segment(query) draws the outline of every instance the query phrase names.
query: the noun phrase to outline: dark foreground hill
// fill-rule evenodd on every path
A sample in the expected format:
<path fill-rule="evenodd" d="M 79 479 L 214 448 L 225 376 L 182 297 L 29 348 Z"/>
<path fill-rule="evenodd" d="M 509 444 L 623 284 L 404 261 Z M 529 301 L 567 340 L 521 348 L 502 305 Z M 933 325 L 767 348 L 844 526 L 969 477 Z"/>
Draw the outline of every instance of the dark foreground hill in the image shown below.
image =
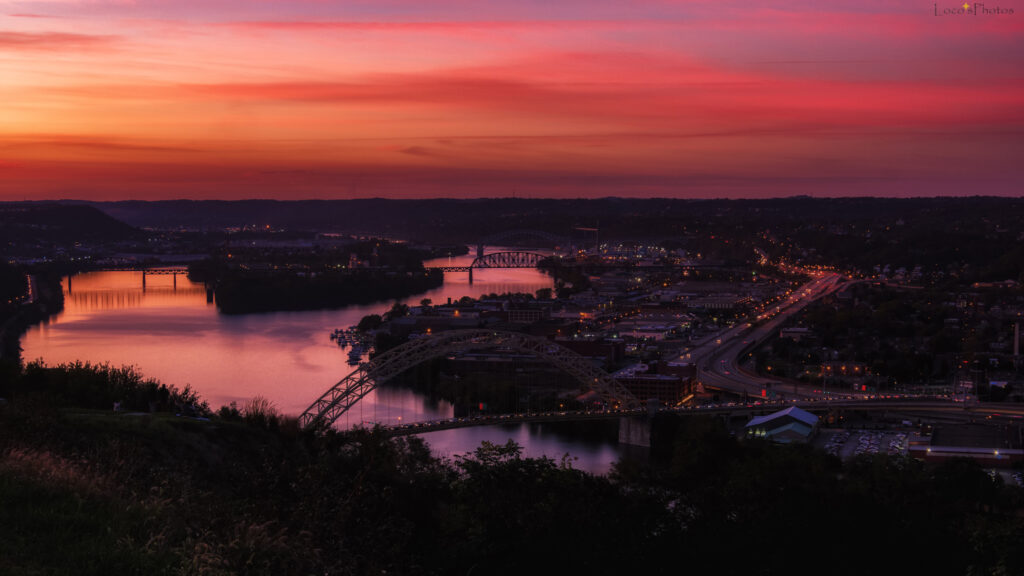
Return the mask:
<path fill-rule="evenodd" d="M 52 369 L 32 364 L 13 380 L 0 384 L 0 472 L 0 574 L 277 574 L 733 574 L 737 575 L 868 574 L 1024 574 L 1024 501 L 1021 490 L 994 480 L 969 461 L 955 461 L 933 469 L 911 460 L 881 456 L 845 463 L 805 446 L 774 446 L 758 441 L 737 442 L 716 421 L 697 418 L 658 423 L 673 439 L 656 467 L 621 466 L 608 479 L 573 470 L 567 461 L 524 458 L 515 444 L 481 446 L 474 454 L 453 460 L 439 460 L 416 438 L 392 440 L 375 431 L 321 434 L 301 430 L 262 401 L 208 415 L 193 395 L 144 381 L 132 371 L 74 365 Z M 121 399 L 122 413 L 109 410 L 113 399 Z"/>

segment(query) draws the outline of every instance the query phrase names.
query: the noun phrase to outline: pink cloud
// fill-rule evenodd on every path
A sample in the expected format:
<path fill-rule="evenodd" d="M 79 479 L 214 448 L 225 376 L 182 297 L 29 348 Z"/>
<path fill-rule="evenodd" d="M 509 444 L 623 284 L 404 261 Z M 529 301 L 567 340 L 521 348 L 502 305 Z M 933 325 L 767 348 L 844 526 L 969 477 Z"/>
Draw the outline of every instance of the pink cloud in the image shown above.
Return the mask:
<path fill-rule="evenodd" d="M 251 122 L 253 108 L 224 108 L 222 104 L 263 106 L 255 125 L 275 126 L 275 134 L 285 136 L 298 125 L 332 126 L 332 114 L 324 113 L 324 106 L 339 110 L 354 109 L 384 117 L 409 117 L 394 137 L 447 136 L 442 126 L 468 122 L 467 118 L 487 118 L 486 124 L 479 124 L 478 133 L 484 136 L 521 132 L 525 123 L 549 123 L 550 136 L 600 132 L 688 138 L 739 138 L 768 133 L 805 137 L 830 133 L 875 133 L 882 130 L 993 128 L 1024 122 L 1024 79 L 990 79 L 966 85 L 950 81 L 822 80 L 778 73 L 731 70 L 685 59 L 621 53 L 549 53 L 498 64 L 411 74 L 377 74 L 341 80 L 101 85 L 64 86 L 47 90 L 53 94 L 88 101 L 179 102 L 197 118 Z M 352 123 L 351 115 L 342 115 L 344 123 Z"/>
<path fill-rule="evenodd" d="M 873 126 L 939 123 L 959 124 L 1019 122 L 1024 119 L 1024 79 L 1008 79 L 963 86 L 955 83 L 912 81 L 823 81 L 755 73 L 740 73 L 691 64 L 648 66 L 649 60 L 621 55 L 600 56 L 554 55 L 537 58 L 537 68 L 520 64 L 418 74 L 372 76 L 345 81 L 196 84 L 176 87 L 177 97 L 251 101 L 317 102 L 343 104 L 363 103 L 384 108 L 391 106 L 462 109 L 501 110 L 546 116 L 603 119 L 613 123 L 622 119 L 632 126 L 637 119 L 652 118 L 659 125 L 674 128 L 688 124 L 694 118 L 704 117 L 726 126 L 741 125 L 749 119 L 826 126 Z"/>
<path fill-rule="evenodd" d="M 117 41 L 117 37 L 108 35 L 92 35 L 58 32 L 10 32 L 0 31 L 0 50 L 32 51 L 94 50 L 111 46 Z"/>
<path fill-rule="evenodd" d="M 55 149 L 61 148 L 100 151 L 118 153 L 143 152 L 150 153 L 166 153 L 197 152 L 197 148 L 163 145 L 102 135 L 58 134 L 32 134 L 28 135 L 6 135 L 0 138 L 0 149 L 19 150 L 36 148 Z"/>
<path fill-rule="evenodd" d="M 627 189 L 649 193 L 686 189 L 727 193 L 834 185 L 847 190 L 889 183 L 893 192 L 945 179 L 1022 181 L 1012 153 L 1024 152 L 1013 140 L 1024 126 L 1024 52 L 1019 51 L 1024 16 L 965 19 L 933 16 L 931 3 L 871 0 L 856 2 L 642 2 L 629 4 L 630 15 L 614 18 L 622 3 L 569 1 L 540 10 L 530 4 L 457 1 L 438 5 L 407 2 L 353 4 L 273 3 L 188 2 L 183 9 L 169 0 L 91 20 L 92 3 L 75 12 L 76 27 L 63 32 L 28 30 L 47 23 L 24 20 L 0 35 L 0 50 L 24 52 L 3 95 L 20 134 L 0 134 L 6 178 L 19 173 L 17 186 L 57 191 L 148 190 L 155 194 L 204 194 L 271 194 L 284 188 L 311 195 L 329 195 L 363 177 L 369 194 L 506 188 L 505 181 L 553 194 L 560 182 L 571 191 Z"/>
<path fill-rule="evenodd" d="M 374 21 L 340 20 L 307 21 L 299 20 L 236 21 L 217 25 L 247 31 L 273 31 L 306 33 L 312 31 L 359 31 L 404 33 L 411 32 L 430 32 L 448 34 L 468 30 L 523 30 L 540 28 L 551 29 L 575 27 L 618 28 L 623 26 L 623 22 L 574 20 L 565 22 L 549 20 L 530 20 L 456 21 L 433 20 L 413 21 Z"/>

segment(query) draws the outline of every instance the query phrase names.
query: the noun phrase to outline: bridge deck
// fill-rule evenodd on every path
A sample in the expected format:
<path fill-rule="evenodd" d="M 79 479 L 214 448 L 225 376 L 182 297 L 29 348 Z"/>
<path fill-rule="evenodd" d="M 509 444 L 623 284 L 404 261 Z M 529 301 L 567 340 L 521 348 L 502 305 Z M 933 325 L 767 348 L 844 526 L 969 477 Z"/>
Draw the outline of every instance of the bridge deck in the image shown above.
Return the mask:
<path fill-rule="evenodd" d="M 186 267 L 176 268 L 163 267 L 155 268 L 148 268 L 132 266 L 126 267 L 106 267 L 88 271 L 103 272 L 141 272 L 147 275 L 178 275 L 187 274 L 188 271 Z"/>
<path fill-rule="evenodd" d="M 999 414 L 1014 418 L 1024 418 L 1024 406 L 1018 407 L 1001 404 L 968 404 L 953 401 L 949 398 L 929 396 L 873 399 L 828 399 L 792 402 L 782 401 L 753 402 L 745 404 L 693 406 L 663 408 L 658 412 L 670 412 L 679 414 L 749 416 L 766 414 L 794 406 L 813 412 L 825 412 L 836 409 L 881 411 L 915 411 L 953 413 L 970 417 L 981 414 Z M 648 413 L 646 409 L 629 410 L 587 411 L 564 411 L 520 414 L 481 415 L 433 421 L 416 422 L 382 427 L 389 436 L 400 436 L 432 432 L 466 427 L 537 422 L 604 420 L 633 416 L 641 416 Z"/>

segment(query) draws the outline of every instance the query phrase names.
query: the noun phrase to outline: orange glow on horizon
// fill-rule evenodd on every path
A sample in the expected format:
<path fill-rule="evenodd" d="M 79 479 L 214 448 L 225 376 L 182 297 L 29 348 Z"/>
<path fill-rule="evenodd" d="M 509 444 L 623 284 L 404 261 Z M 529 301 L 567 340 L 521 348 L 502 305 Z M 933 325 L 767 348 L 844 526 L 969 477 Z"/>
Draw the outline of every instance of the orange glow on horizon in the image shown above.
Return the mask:
<path fill-rule="evenodd" d="M 1024 32 L 1024 14 L 968 20 L 939 16 L 914 3 L 798 3 L 783 11 L 766 3 L 640 3 L 628 12 L 613 2 L 569 2 L 540 16 L 529 9 L 494 1 L 472 6 L 391 2 L 388 9 L 328 2 L 202 3 L 158 1 L 140 6 L 99 2 L 0 2 L 0 64 L 4 105 L 0 118 L 0 200 L 47 198 L 119 199 L 280 197 L 455 196 L 574 196 L 637 195 L 688 196 L 1019 194 L 1024 172 L 1017 160 L 1024 152 L 1018 133 L 1024 120 L 1024 80 L 1012 72 L 1024 66 L 1018 40 Z"/>

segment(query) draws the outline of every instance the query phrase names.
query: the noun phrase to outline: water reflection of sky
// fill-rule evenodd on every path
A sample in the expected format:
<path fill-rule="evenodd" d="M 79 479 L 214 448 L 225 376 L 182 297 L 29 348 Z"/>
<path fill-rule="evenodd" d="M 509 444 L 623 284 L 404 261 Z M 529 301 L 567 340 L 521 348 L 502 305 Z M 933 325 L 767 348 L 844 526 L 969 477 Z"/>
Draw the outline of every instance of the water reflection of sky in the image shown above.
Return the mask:
<path fill-rule="evenodd" d="M 449 458 L 470 453 L 484 441 L 500 444 L 504 444 L 511 439 L 524 448 L 523 457 L 546 457 L 560 463 L 564 457 L 568 457 L 568 463 L 575 468 L 599 474 L 606 474 L 620 455 L 616 445 L 608 441 L 591 440 L 587 441 L 551 433 L 538 424 L 518 424 L 474 427 L 433 432 L 420 435 L 431 447 L 435 454 Z"/>
<path fill-rule="evenodd" d="M 78 360 L 118 365 L 134 364 L 146 375 L 177 386 L 191 385 L 215 407 L 260 395 L 272 400 L 283 412 L 296 414 L 350 371 L 347 354 L 327 338 L 333 330 L 356 324 L 365 314 L 380 313 L 390 307 L 390 302 L 325 311 L 287 312 L 231 316 L 218 314 L 214 305 L 208 302 L 205 287 L 188 281 L 185 275 L 146 275 L 144 286 L 142 272 L 93 272 L 64 280 L 65 310 L 47 323 L 31 328 L 23 339 L 25 359 L 41 358 L 51 365 Z M 426 297 L 437 303 L 496 292 L 532 292 L 552 285 L 551 279 L 537 270 L 481 270 L 474 273 L 474 283 L 469 285 L 467 273 L 448 273 L 443 286 L 406 299 L 414 305 Z M 414 419 L 448 417 L 451 406 L 426 404 L 415 397 L 404 398 L 397 391 L 385 400 L 372 393 L 362 401 L 371 410 L 377 405 L 404 406 Z M 454 266 L 471 263 L 473 255 L 450 258 Z M 448 257 L 427 264 L 449 263 Z"/>
<path fill-rule="evenodd" d="M 181 387 L 190 385 L 215 408 L 235 402 L 240 405 L 257 395 L 267 398 L 284 413 L 297 414 L 349 372 L 348 355 L 328 338 L 332 330 L 356 324 L 365 314 L 380 313 L 390 307 L 390 302 L 332 310 L 224 316 L 217 312 L 202 285 L 192 283 L 184 276 L 147 275 L 144 290 L 141 272 L 96 272 L 79 275 L 64 283 L 65 311 L 28 331 L 22 342 L 26 360 L 43 359 L 48 365 L 77 361 L 137 366 L 144 375 Z M 504 443 L 510 436 L 525 446 L 529 455 L 547 455 L 557 460 L 570 449 L 583 463 L 577 467 L 603 472 L 615 458 L 615 446 L 571 442 L 529 432 L 529 425 L 507 429 L 491 427 L 447 431 L 425 435 L 441 454 L 467 453 L 484 440 Z M 383 388 L 370 393 L 339 421 L 341 427 L 373 422 L 405 422 L 451 417 L 453 407 L 401 388 Z M 550 278 L 537 270 L 477 270 L 471 285 L 466 273 L 447 273 L 444 286 L 406 299 L 412 305 L 427 297 L 436 303 L 493 293 L 529 292 L 552 286 Z M 452 265 L 468 265 L 473 255 L 452 258 Z M 447 257 L 427 264 L 448 264 Z"/>

